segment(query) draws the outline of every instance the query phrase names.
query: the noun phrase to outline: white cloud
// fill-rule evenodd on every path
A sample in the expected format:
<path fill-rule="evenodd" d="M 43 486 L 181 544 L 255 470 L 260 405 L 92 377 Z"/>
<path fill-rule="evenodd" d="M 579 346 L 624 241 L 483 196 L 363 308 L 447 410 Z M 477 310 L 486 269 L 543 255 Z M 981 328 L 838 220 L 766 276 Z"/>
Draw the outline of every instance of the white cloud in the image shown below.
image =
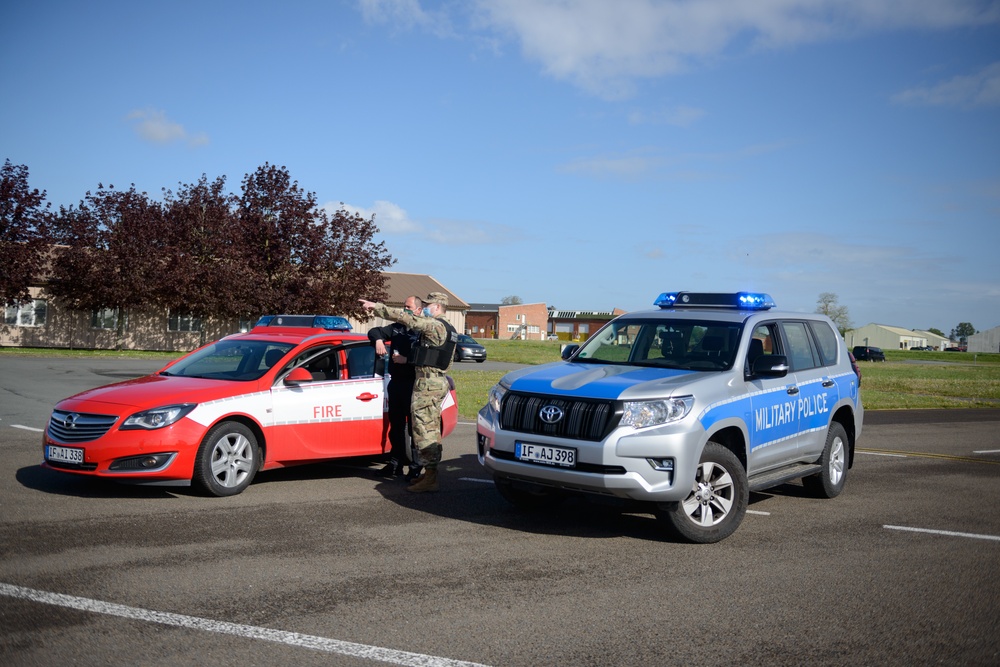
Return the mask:
<path fill-rule="evenodd" d="M 359 214 L 362 218 L 369 219 L 374 215 L 376 225 L 383 234 L 412 234 L 422 232 L 422 227 L 410 218 L 405 209 L 389 201 L 377 200 L 371 208 L 364 208 L 346 204 L 327 203 L 323 207 L 330 215 L 341 208 L 351 214 Z"/>
<path fill-rule="evenodd" d="M 956 76 L 929 86 L 912 88 L 894 95 L 892 99 L 895 103 L 914 105 L 963 107 L 967 108 L 1000 106 L 1000 62 L 996 62 L 973 74 Z"/>
<path fill-rule="evenodd" d="M 208 143 L 208 137 L 204 133 L 190 134 L 179 124 L 168 119 L 164 110 L 145 109 L 132 111 L 125 118 L 131 122 L 136 133 L 143 139 L 151 143 L 164 145 L 182 141 L 192 147 L 200 146 Z"/>
<path fill-rule="evenodd" d="M 416 28 L 426 30 L 440 37 L 452 35 L 450 20 L 444 11 L 431 12 L 423 10 L 419 0 L 358 0 L 359 7 L 363 19 L 366 23 L 380 25 L 388 25 L 401 30 L 408 30 Z"/>
<path fill-rule="evenodd" d="M 658 158 L 640 155 L 627 155 L 625 156 L 609 156 L 581 159 L 573 161 L 557 167 L 556 171 L 562 173 L 580 174 L 595 177 L 635 178 L 643 176 L 655 171 L 662 161 Z"/>
<path fill-rule="evenodd" d="M 545 72 L 556 79 L 567 80 L 591 92 L 609 98 L 630 96 L 636 79 L 654 78 L 679 72 L 740 50 L 773 49 L 846 37 L 877 30 L 910 29 L 940 29 L 1000 21 L 1000 5 L 980 0 L 741 0 L 656 1 L 645 0 L 478 0 L 478 26 L 512 36 L 520 43 L 524 56 L 541 63 Z"/>
<path fill-rule="evenodd" d="M 457 245 L 493 245 L 513 242 L 522 238 L 522 234 L 513 227 L 492 223 L 437 219 L 425 222 L 418 222 L 412 219 L 404 208 L 394 203 L 378 199 L 370 209 L 343 203 L 328 202 L 321 207 L 330 215 L 339 210 L 345 210 L 349 215 L 357 214 L 366 219 L 374 215 L 376 224 L 382 235 L 409 235 L 416 241 L 434 244 Z"/>
<path fill-rule="evenodd" d="M 523 240 L 523 235 L 521 231 L 513 227 L 502 224 L 472 221 L 444 220 L 439 219 L 432 222 L 427 230 L 426 239 L 434 243 L 452 245 L 476 245 L 489 246 L 513 243 Z"/>

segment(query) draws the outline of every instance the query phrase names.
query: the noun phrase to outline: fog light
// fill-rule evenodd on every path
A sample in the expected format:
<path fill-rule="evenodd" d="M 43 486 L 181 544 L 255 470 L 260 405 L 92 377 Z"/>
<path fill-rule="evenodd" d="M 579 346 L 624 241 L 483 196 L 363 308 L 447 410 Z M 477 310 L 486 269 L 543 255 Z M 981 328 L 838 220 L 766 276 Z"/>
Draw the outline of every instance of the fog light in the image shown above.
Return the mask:
<path fill-rule="evenodd" d="M 139 456 L 129 457 L 116 460 L 109 465 L 109 470 L 116 471 L 147 471 L 161 469 L 169 465 L 172 461 L 176 454 L 174 453 L 161 453 Z"/>
<path fill-rule="evenodd" d="M 656 470 L 662 472 L 673 472 L 674 468 L 674 461 L 672 458 L 658 459 L 651 459 L 647 459 L 650 465 Z"/>

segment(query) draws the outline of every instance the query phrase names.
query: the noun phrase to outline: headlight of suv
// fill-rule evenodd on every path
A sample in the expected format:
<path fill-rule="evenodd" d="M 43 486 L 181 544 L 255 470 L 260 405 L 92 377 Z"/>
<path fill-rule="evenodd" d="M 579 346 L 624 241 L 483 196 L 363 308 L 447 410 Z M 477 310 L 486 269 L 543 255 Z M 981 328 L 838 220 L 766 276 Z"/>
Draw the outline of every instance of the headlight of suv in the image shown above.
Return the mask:
<path fill-rule="evenodd" d="M 174 423 L 192 411 L 198 405 L 196 403 L 165 406 L 136 413 L 127 418 L 119 430 L 130 430 L 143 429 L 152 430 L 167 427 Z"/>
<path fill-rule="evenodd" d="M 625 401 L 624 406 L 624 412 L 620 424 L 640 428 L 670 423 L 683 419 L 692 409 L 694 402 L 693 395 L 675 398 L 645 401 Z"/>
<path fill-rule="evenodd" d="M 508 388 L 498 383 L 491 388 L 488 398 L 488 404 L 493 411 L 499 414 L 501 402 L 503 397 L 507 391 Z"/>

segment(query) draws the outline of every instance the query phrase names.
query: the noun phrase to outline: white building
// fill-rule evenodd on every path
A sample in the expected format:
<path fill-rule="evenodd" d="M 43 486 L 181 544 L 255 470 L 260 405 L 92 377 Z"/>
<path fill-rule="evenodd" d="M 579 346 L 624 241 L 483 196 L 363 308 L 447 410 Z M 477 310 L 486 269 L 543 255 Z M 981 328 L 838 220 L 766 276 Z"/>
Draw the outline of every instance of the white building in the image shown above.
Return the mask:
<path fill-rule="evenodd" d="M 968 345 L 967 349 L 969 352 L 990 353 L 995 353 L 1000 352 L 1000 325 L 988 330 L 974 334 L 968 337 Z"/>
<path fill-rule="evenodd" d="M 863 327 L 845 332 L 844 337 L 848 347 L 861 346 L 871 346 L 889 350 L 931 346 L 938 350 L 943 350 L 949 343 L 949 339 L 929 332 L 912 330 L 899 327 L 871 323 Z"/>

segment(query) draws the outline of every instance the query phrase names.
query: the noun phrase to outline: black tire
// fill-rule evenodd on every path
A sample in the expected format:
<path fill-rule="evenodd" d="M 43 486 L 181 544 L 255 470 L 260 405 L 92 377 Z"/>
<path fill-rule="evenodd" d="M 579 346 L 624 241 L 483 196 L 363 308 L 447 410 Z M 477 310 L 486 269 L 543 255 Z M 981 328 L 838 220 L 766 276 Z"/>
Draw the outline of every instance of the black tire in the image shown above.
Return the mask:
<path fill-rule="evenodd" d="M 255 434 L 245 425 L 232 421 L 218 423 L 210 430 L 201 443 L 196 457 L 193 482 L 208 494 L 221 497 L 239 494 L 251 483 L 259 466 L 260 452 Z"/>
<path fill-rule="evenodd" d="M 690 542 L 702 544 L 718 542 L 732 534 L 741 523 L 747 508 L 749 497 L 749 490 L 745 469 L 734 453 L 720 444 L 711 441 L 706 444 L 699 463 L 692 491 L 686 499 L 677 503 L 661 507 L 656 513 L 657 517 L 675 535 Z"/>
<path fill-rule="evenodd" d="M 477 359 L 476 362 L 478 363 L 482 363 L 486 360 L 484 359 Z"/>
<path fill-rule="evenodd" d="M 555 508 L 565 500 L 565 496 L 557 491 L 533 487 L 520 487 L 507 478 L 499 476 L 494 476 L 494 482 L 497 490 L 505 500 L 520 510 L 529 511 L 538 511 Z"/>
<path fill-rule="evenodd" d="M 819 462 L 822 467 L 822 472 L 803 478 L 803 486 L 812 493 L 823 498 L 833 498 L 839 495 L 844 488 L 848 471 L 848 453 L 849 443 L 846 431 L 839 422 L 831 422 L 828 432 L 825 446 Z"/>

